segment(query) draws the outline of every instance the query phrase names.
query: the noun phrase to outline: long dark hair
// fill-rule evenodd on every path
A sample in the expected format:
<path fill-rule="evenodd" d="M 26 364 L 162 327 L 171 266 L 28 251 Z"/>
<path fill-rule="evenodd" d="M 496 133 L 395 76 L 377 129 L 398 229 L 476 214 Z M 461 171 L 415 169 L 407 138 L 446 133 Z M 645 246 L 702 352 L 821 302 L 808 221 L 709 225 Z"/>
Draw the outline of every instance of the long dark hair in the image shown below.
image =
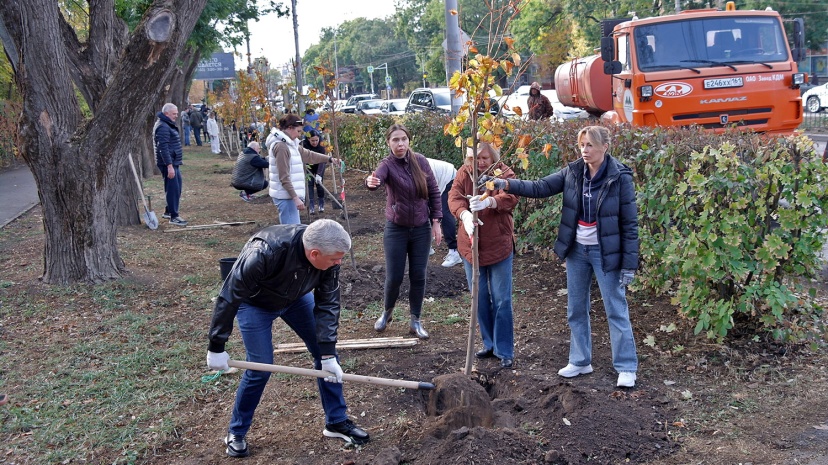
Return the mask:
<path fill-rule="evenodd" d="M 409 145 L 409 162 L 412 175 L 415 185 L 417 196 L 428 201 L 429 195 L 426 176 L 421 167 L 419 157 L 416 153 L 411 150 Z M 403 124 L 392 124 L 387 130 L 385 134 L 386 142 L 388 142 L 392 133 L 395 131 L 399 130 L 404 132 L 409 140 L 410 145 L 411 135 L 408 129 Z"/>

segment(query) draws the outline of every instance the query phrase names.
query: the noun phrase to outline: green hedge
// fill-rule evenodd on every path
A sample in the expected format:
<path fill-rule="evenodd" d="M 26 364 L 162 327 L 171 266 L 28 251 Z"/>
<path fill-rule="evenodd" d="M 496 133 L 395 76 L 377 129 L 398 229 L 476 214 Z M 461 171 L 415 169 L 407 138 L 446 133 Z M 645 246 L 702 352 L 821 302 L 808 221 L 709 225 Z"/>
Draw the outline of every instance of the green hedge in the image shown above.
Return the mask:
<path fill-rule="evenodd" d="M 632 128 L 627 126 L 612 126 L 613 138 L 611 153 L 633 169 L 638 197 L 641 257 L 636 287 L 672 296 L 681 317 L 691 319 L 697 332 L 719 341 L 731 333 L 766 334 L 780 341 L 824 341 L 823 309 L 810 298 L 816 292 L 807 286 L 822 268 L 820 253 L 826 237 L 823 229 L 828 223 L 828 166 L 814 153 L 810 142 L 805 136 L 767 137 L 736 131 L 716 135 L 699 129 Z M 513 134 L 504 138 L 503 161 L 510 165 L 520 179 L 536 179 L 554 172 L 580 156 L 575 144 L 578 130 L 592 121 L 560 123 L 516 122 Z M 557 195 L 550 199 L 521 199 L 514 213 L 519 251 L 531 249 L 549 258 L 560 218 L 561 200 Z M 350 166 L 370 171 L 387 152 L 383 131 L 396 120 L 391 118 L 344 117 L 340 129 L 340 149 Z M 430 157 L 444 159 L 459 166 L 461 153 L 441 130 L 449 119 L 430 115 L 407 115 L 400 120 L 413 132 L 412 148 Z M 528 168 L 522 169 L 514 154 L 515 134 L 530 136 Z"/>

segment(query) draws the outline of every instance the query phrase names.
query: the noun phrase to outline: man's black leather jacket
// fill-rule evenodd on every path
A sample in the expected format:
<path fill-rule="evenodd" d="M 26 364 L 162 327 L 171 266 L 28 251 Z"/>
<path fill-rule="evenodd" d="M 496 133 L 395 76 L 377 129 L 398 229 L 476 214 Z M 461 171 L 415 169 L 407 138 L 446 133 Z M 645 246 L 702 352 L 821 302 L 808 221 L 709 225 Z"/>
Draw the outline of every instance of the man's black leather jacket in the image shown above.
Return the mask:
<path fill-rule="evenodd" d="M 326 270 L 318 270 L 306 258 L 302 237 L 307 225 L 278 225 L 267 227 L 256 234 L 247 242 L 223 285 L 215 305 L 208 337 L 210 352 L 225 352 L 225 345 L 233 329 L 233 322 L 241 302 L 267 310 L 279 311 L 309 292 L 314 291 L 315 306 L 316 334 L 322 355 L 335 355 L 340 308 L 339 265 Z"/>

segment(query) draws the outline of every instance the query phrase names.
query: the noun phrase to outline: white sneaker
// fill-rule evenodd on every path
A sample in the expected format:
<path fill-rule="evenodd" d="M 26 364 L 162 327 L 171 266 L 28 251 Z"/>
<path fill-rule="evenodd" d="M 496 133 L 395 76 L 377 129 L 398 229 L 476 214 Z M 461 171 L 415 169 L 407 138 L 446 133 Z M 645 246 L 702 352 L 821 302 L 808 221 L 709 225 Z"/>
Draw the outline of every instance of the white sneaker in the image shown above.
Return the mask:
<path fill-rule="evenodd" d="M 430 248 L 429 255 L 430 256 L 434 254 L 435 254 L 435 250 L 432 248 L 434 247 Z"/>
<path fill-rule="evenodd" d="M 587 374 L 593 372 L 593 369 L 591 365 L 581 366 L 577 366 L 572 364 L 568 364 L 567 366 L 563 368 L 558 371 L 558 375 L 567 378 L 571 378 L 583 374 Z"/>
<path fill-rule="evenodd" d="M 458 264 L 462 263 L 462 259 L 456 249 L 450 249 L 444 260 L 442 264 L 443 267 L 451 267 Z"/>
<path fill-rule="evenodd" d="M 634 387 L 636 380 L 636 372 L 619 372 L 617 383 L 617 387 Z"/>

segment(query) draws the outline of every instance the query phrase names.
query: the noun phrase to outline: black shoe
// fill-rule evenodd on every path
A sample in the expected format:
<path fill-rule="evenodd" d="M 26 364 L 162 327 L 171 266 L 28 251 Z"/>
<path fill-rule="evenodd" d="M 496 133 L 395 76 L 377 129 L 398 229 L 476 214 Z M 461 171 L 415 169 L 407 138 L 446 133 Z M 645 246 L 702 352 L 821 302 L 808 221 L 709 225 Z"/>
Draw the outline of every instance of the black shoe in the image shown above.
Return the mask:
<path fill-rule="evenodd" d="M 491 349 L 487 349 L 485 348 L 475 353 L 475 357 L 479 359 L 489 358 L 494 357 L 493 348 Z"/>
<path fill-rule="evenodd" d="M 509 368 L 513 366 L 513 359 L 508 358 L 504 358 L 503 360 L 502 358 L 500 363 L 502 368 Z"/>
<path fill-rule="evenodd" d="M 327 424 L 323 432 L 324 437 L 339 438 L 357 445 L 361 445 L 367 443 L 369 440 L 369 434 L 355 425 L 350 419 L 334 424 Z"/>
<path fill-rule="evenodd" d="M 248 445 L 244 436 L 236 435 L 229 433 L 228 434 L 224 441 L 227 446 L 226 452 L 229 457 L 247 457 L 249 454 Z"/>

